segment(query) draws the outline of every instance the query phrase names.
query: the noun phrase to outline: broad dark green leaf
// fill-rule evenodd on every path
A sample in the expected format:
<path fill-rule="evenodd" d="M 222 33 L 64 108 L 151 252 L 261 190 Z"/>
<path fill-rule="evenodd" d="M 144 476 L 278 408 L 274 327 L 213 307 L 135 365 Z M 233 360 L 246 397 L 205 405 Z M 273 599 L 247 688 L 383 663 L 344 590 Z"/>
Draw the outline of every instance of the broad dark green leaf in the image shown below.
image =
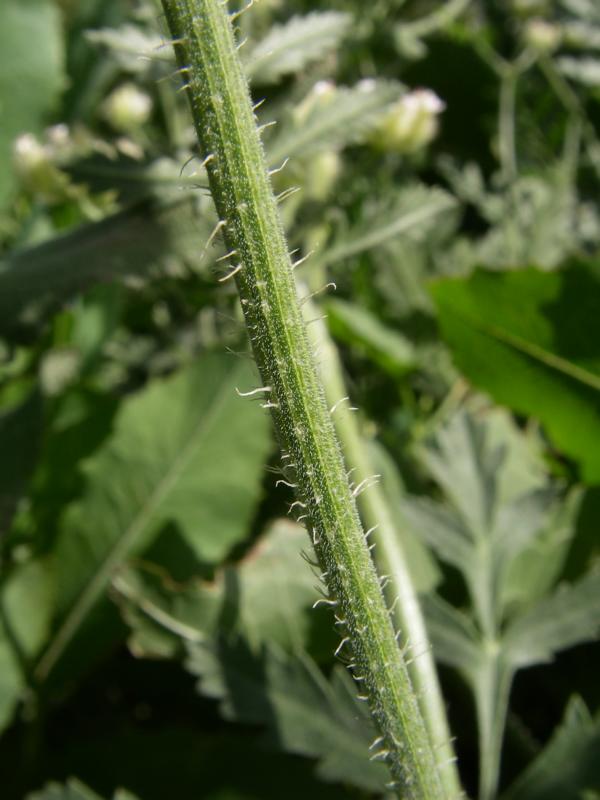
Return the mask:
<path fill-rule="evenodd" d="M 112 436 L 88 461 L 83 468 L 87 486 L 82 499 L 69 508 L 53 553 L 56 588 L 56 616 L 62 622 L 43 663 L 53 662 L 55 649 L 62 650 L 104 592 L 116 568 L 127 559 L 144 551 L 167 524 L 174 525 L 184 544 L 190 564 L 217 563 L 247 535 L 247 526 L 260 494 L 263 464 L 270 446 L 268 417 L 256 404 L 236 396 L 236 387 L 245 388 L 256 379 L 246 362 L 223 355 L 207 354 L 192 366 L 164 380 L 156 380 L 121 405 Z"/>
<path fill-rule="evenodd" d="M 595 797 L 600 790 L 600 761 L 597 756 L 600 751 L 600 714 L 591 716 L 583 701 L 578 697 L 572 697 L 568 704 L 563 721 L 554 733 L 550 741 L 533 762 L 502 796 L 502 800 L 580 800 L 585 797 Z"/>
<path fill-rule="evenodd" d="M 11 167 L 13 142 L 18 135 L 29 132 L 38 132 L 46 120 L 65 82 L 63 67 L 62 37 L 59 10 L 56 4 L 50 0 L 4 0 L 0 5 L 0 111 L 2 118 L 0 129 L 0 207 L 5 205 L 14 186 L 14 174 Z"/>
<path fill-rule="evenodd" d="M 317 773 L 325 780 L 346 782 L 373 791 L 380 791 L 387 779 L 385 766 L 369 760 L 368 749 L 375 736 L 367 711 L 356 699 L 351 681 L 341 667 L 336 668 L 329 682 L 311 659 L 300 652 L 293 656 L 285 655 L 278 649 L 267 647 L 254 654 L 241 640 L 234 644 L 215 642 L 190 646 L 187 668 L 199 678 L 198 688 L 202 694 L 220 700 L 222 714 L 228 720 L 265 725 L 270 740 L 282 750 L 320 759 Z"/>
<path fill-rule="evenodd" d="M 597 265 L 574 264 L 560 271 L 547 273 L 533 269 L 497 274 L 479 271 L 469 278 L 440 281 L 433 285 L 432 292 L 438 308 L 442 333 L 452 348 L 458 367 L 478 386 L 491 394 L 496 401 L 540 420 L 557 447 L 580 463 L 582 476 L 592 484 L 600 481 L 600 375 L 600 271 Z"/>

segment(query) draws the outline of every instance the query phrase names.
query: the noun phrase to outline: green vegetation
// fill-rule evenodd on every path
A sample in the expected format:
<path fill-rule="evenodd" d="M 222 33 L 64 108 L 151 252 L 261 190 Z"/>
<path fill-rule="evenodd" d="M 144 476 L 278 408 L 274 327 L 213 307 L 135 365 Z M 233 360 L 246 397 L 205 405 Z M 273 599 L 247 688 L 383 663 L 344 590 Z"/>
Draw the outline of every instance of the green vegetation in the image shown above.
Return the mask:
<path fill-rule="evenodd" d="M 598 686 L 600 463 L 600 13 L 591 0 L 432 3 L 422 0 L 256 2 L 234 22 L 282 222 L 277 220 L 238 66 L 218 36 L 192 52 L 189 33 L 224 17 L 217 2 L 165 3 L 172 28 L 184 27 L 177 66 L 166 21 L 154 2 L 7 0 L 0 10 L 1 179 L 0 184 L 0 761 L 6 798 L 210 798 L 448 796 L 458 793 L 452 750 L 466 794 L 483 798 L 592 798 L 600 791 Z M 296 302 L 282 226 L 291 250 L 309 341 Z M 193 112 L 203 151 L 198 151 L 186 97 L 203 74 Z M 376 562 L 370 567 L 352 495 Z M 238 213 L 234 232 L 216 223 Z M 340 461 L 328 407 L 347 463 Z M 247 306 L 245 323 L 233 280 Z M 246 326 L 262 377 L 251 359 Z M 273 391 L 238 397 L 266 385 Z"/>

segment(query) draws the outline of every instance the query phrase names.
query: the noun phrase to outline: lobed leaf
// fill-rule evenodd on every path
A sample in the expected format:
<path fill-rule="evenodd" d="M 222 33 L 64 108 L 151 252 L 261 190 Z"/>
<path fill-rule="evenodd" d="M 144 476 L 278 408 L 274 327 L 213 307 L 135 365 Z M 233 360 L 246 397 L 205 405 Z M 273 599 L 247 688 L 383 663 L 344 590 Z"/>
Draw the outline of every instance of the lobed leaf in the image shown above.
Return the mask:
<path fill-rule="evenodd" d="M 556 653 L 583 642 L 596 639 L 600 631 L 600 572 L 592 572 L 573 584 L 560 586 L 554 593 L 539 601 L 523 615 L 509 625 L 504 635 L 504 651 L 506 659 L 516 667 L 523 667 L 550 661 Z"/>
<path fill-rule="evenodd" d="M 198 689 L 202 694 L 219 700 L 221 712 L 225 718 L 234 721 L 266 725 L 269 739 L 283 750 L 319 759 L 318 773 L 325 780 L 347 782 L 371 791 L 381 791 L 386 779 L 386 771 L 383 765 L 368 760 L 368 749 L 375 734 L 367 710 L 356 701 L 351 681 L 339 666 L 335 669 L 331 680 L 327 681 L 311 658 L 301 652 L 289 657 L 276 648 L 267 646 L 255 655 L 241 640 L 232 645 L 222 641 L 190 646 L 187 668 L 199 678 Z"/>
<path fill-rule="evenodd" d="M 563 720 L 544 749 L 502 796 L 502 800 L 579 800 L 587 795 L 586 790 L 590 792 L 590 799 L 600 788 L 600 764 L 598 757 L 600 746 L 600 713 L 592 717 L 581 698 L 573 696 L 568 703 Z"/>

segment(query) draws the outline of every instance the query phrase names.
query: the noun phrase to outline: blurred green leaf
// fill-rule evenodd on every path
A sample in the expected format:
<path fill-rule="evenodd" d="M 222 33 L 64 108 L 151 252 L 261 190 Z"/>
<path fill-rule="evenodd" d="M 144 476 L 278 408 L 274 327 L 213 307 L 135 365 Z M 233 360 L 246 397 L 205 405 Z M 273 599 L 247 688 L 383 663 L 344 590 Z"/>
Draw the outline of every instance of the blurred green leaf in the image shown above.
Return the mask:
<path fill-rule="evenodd" d="M 598 758 L 600 747 L 600 713 L 592 717 L 582 699 L 575 696 L 569 701 L 562 723 L 555 731 L 549 742 L 533 762 L 502 796 L 502 800 L 579 800 L 588 796 L 585 791 L 596 792 L 600 791 L 600 762 Z"/>
<path fill-rule="evenodd" d="M 188 264 L 197 265 L 202 251 L 197 246 L 203 234 L 203 220 L 199 218 L 196 205 L 191 197 L 176 202 L 145 201 L 96 223 L 86 225 L 33 248 L 15 251 L 0 264 L 0 333 L 7 335 L 36 332 L 47 317 L 80 292 L 95 284 L 115 280 L 148 279 L 168 270 Z M 210 222 L 206 222 L 206 239 L 210 232 Z"/>
<path fill-rule="evenodd" d="M 440 223 L 440 217 L 447 217 L 456 212 L 457 202 L 449 193 L 437 188 L 430 188 L 420 184 L 414 184 L 399 191 L 394 198 L 387 197 L 380 203 L 368 204 L 364 217 L 356 226 L 341 230 L 327 246 L 315 256 L 320 265 L 329 265 L 385 244 L 398 237 L 404 237 L 412 241 L 421 241 L 432 235 Z"/>
<path fill-rule="evenodd" d="M 24 401 L 15 407 L 0 413 L 0 451 L 5 454 L 10 454 L 10 458 L 0 460 L 0 536 L 8 530 L 19 499 L 35 466 L 40 446 L 42 433 L 42 402 L 38 392 L 33 392 Z"/>
<path fill-rule="evenodd" d="M 0 590 L 0 731 L 10 722 L 17 706 L 29 684 L 31 664 L 45 642 L 50 629 L 52 597 L 52 588 L 47 569 L 42 562 L 33 560 L 13 568 L 4 578 Z"/>
<path fill-rule="evenodd" d="M 600 631 L 600 572 L 593 572 L 575 583 L 561 586 L 552 594 L 539 601 L 525 613 L 509 625 L 504 635 L 504 656 L 510 663 L 519 668 L 539 663 L 550 661 L 557 652 L 581 643 L 596 639 Z"/>
<path fill-rule="evenodd" d="M 28 794 L 26 800 L 102 800 L 101 797 L 76 778 L 70 778 L 66 783 L 60 784 L 53 782 L 48 784 L 41 790 Z M 137 800 L 136 796 L 128 791 L 118 788 L 112 797 L 112 800 Z"/>
<path fill-rule="evenodd" d="M 94 792 L 77 779 L 71 777 L 66 784 L 61 784 L 54 782 L 47 784 L 42 790 L 30 793 L 25 800 L 102 800 L 100 796 Z"/>
<path fill-rule="evenodd" d="M 410 341 L 400 333 L 383 324 L 377 316 L 356 304 L 340 300 L 330 300 L 326 304 L 328 327 L 336 339 L 355 348 L 391 375 L 397 378 L 414 369 L 416 365 L 416 356 Z"/>
<path fill-rule="evenodd" d="M 204 695 L 220 700 L 221 712 L 225 718 L 234 721 L 266 725 L 269 739 L 282 750 L 320 759 L 317 772 L 323 780 L 345 782 L 373 791 L 381 791 L 387 778 L 384 765 L 368 760 L 368 749 L 375 735 L 368 713 L 355 699 L 355 689 L 351 680 L 341 667 L 336 667 L 328 682 L 311 659 L 300 651 L 291 657 L 274 648 L 264 646 L 259 653 L 254 653 L 240 639 L 234 645 L 221 641 L 190 646 L 187 668 L 199 678 L 198 690 Z"/>
<path fill-rule="evenodd" d="M 600 439 L 600 276 L 597 265 L 578 264 L 554 273 L 544 273 L 531 269 L 498 275 L 479 271 L 469 278 L 441 281 L 433 285 L 432 292 L 438 308 L 442 332 L 453 350 L 458 367 L 477 385 L 491 394 L 496 401 L 507 405 L 519 412 L 540 418 L 557 447 L 580 462 L 582 475 L 590 483 L 600 482 L 600 449 L 595 445 Z"/>
<path fill-rule="evenodd" d="M 398 99 L 403 90 L 400 84 L 368 79 L 351 88 L 337 86 L 328 82 L 320 82 L 285 121 L 281 123 L 281 129 L 273 139 L 267 142 L 266 148 L 269 162 L 277 166 L 286 158 L 310 155 L 327 149 L 340 149 L 350 144 L 363 141 L 374 128 L 380 117 L 394 100 Z"/>
<path fill-rule="evenodd" d="M 14 187 L 15 177 L 11 167 L 13 142 L 19 134 L 40 131 L 60 92 L 65 87 L 65 77 L 63 69 L 63 43 L 58 5 L 50 0 L 3 0 L 0 9 L 0 113 L 2 117 L 0 132 L 0 207 L 5 206 Z"/>
<path fill-rule="evenodd" d="M 282 25 L 273 25 L 266 36 L 251 49 L 244 60 L 248 74 L 252 82 L 263 84 L 275 82 L 282 76 L 299 71 L 312 62 L 318 60 L 334 49 L 347 32 L 352 21 L 350 14 L 332 11 L 292 17 Z"/>

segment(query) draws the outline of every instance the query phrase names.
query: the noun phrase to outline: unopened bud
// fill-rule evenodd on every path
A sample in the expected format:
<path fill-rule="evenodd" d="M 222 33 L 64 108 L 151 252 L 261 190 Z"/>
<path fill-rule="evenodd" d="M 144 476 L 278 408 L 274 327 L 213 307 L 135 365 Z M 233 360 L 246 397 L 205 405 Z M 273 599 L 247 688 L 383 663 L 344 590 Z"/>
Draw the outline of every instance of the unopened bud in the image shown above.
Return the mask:
<path fill-rule="evenodd" d="M 524 36 L 526 43 L 535 50 L 541 53 L 550 53 L 556 50 L 561 43 L 562 37 L 562 30 L 558 25 L 550 23 L 540 18 L 536 18 L 528 21 L 525 27 Z"/>
<path fill-rule="evenodd" d="M 139 128 L 149 119 L 152 109 L 152 101 L 149 95 L 139 89 L 135 84 L 127 83 L 114 90 L 104 102 L 103 115 L 114 129 L 125 132 L 130 132 Z"/>
<path fill-rule="evenodd" d="M 423 148 L 432 141 L 438 130 L 438 117 L 445 107 L 443 101 L 432 91 L 428 89 L 417 89 L 404 95 L 400 100 L 393 104 L 380 121 L 372 137 L 373 142 L 383 150 L 404 153 L 413 153 Z"/>

